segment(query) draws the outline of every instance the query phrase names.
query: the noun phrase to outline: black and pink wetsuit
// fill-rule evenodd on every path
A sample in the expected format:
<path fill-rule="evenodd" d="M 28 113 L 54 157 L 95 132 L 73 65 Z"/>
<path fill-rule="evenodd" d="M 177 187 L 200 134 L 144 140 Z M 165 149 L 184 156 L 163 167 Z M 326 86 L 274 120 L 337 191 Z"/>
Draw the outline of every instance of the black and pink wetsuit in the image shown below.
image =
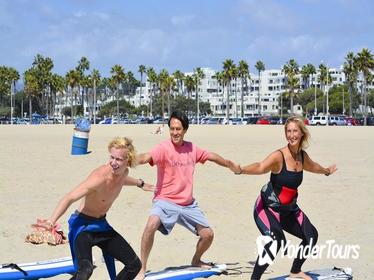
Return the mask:
<path fill-rule="evenodd" d="M 318 238 L 318 233 L 316 229 L 310 222 L 308 218 L 297 205 L 298 188 L 301 184 L 303 179 L 303 171 L 295 172 L 287 170 L 285 159 L 281 150 L 283 160 L 282 169 L 278 174 L 271 173 L 270 182 L 265 185 L 261 190 L 261 194 L 256 201 L 254 209 L 254 218 L 257 226 L 262 234 L 270 236 L 277 241 L 277 252 L 280 248 L 282 239 L 286 245 L 285 236 L 283 230 L 301 239 L 302 248 L 309 244 L 313 247 L 316 243 Z M 268 266 L 268 264 L 260 266 L 257 259 L 251 279 L 259 279 Z M 297 273 L 301 271 L 301 265 L 307 260 L 298 254 L 293 263 L 291 273 Z M 304 158 L 304 151 L 301 151 L 302 163 Z"/>

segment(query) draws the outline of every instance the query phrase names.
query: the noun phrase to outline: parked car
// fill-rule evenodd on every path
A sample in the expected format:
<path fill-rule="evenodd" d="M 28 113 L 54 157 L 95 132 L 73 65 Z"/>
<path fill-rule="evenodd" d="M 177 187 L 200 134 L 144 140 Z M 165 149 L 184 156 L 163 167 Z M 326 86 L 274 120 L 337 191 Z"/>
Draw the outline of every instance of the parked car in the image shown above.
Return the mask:
<path fill-rule="evenodd" d="M 366 120 L 366 125 L 369 126 L 374 126 L 374 117 L 372 116 L 369 117 L 369 115 Z M 364 125 L 364 118 L 360 118 L 359 120 L 359 124 L 362 125 Z"/>
<path fill-rule="evenodd" d="M 8 117 L 1 117 L 0 120 L 0 124 L 9 124 L 10 122 L 10 118 Z"/>
<path fill-rule="evenodd" d="M 14 121 L 13 123 L 18 124 L 29 124 L 29 123 L 26 119 L 22 118 L 18 118 L 15 123 Z"/>
<path fill-rule="evenodd" d="M 343 126 L 346 125 L 346 122 L 344 117 L 342 116 L 329 116 L 329 125 Z"/>
<path fill-rule="evenodd" d="M 101 124 L 112 124 L 112 118 L 106 118 L 102 120 L 98 123 Z"/>
<path fill-rule="evenodd" d="M 216 125 L 214 124 L 219 124 L 219 118 L 217 117 L 212 117 L 208 119 L 205 123 L 206 124 L 212 124 Z"/>
<path fill-rule="evenodd" d="M 248 117 L 247 122 L 247 124 L 256 124 L 259 118 L 260 117 Z"/>
<path fill-rule="evenodd" d="M 327 116 L 320 116 L 316 115 L 318 116 L 312 116 L 312 117 L 309 122 L 311 126 L 312 125 L 326 125 L 327 123 Z"/>
<path fill-rule="evenodd" d="M 346 117 L 345 119 L 346 125 L 351 126 L 355 126 L 359 125 L 359 123 L 357 119 L 352 117 Z"/>
<path fill-rule="evenodd" d="M 270 124 L 278 124 L 280 122 L 280 118 L 275 116 L 273 116 L 269 118 Z"/>
<path fill-rule="evenodd" d="M 231 124 L 236 125 L 248 124 L 247 123 L 247 118 L 232 118 L 231 120 Z"/>
<path fill-rule="evenodd" d="M 146 117 L 139 117 L 133 121 L 135 122 L 133 123 L 138 124 L 149 124 L 154 123 L 154 121 Z"/>
<path fill-rule="evenodd" d="M 221 124 L 226 125 L 227 124 L 231 124 L 231 119 L 227 119 L 226 117 L 222 118 L 221 123 Z"/>
<path fill-rule="evenodd" d="M 207 117 L 202 117 L 199 119 L 201 125 L 202 124 L 207 124 L 207 121 L 210 119 Z"/>
<path fill-rule="evenodd" d="M 160 116 L 159 118 L 155 118 L 153 121 L 153 124 L 164 124 L 162 123 L 166 124 L 168 123 L 168 119 L 165 118 L 164 121 Z"/>
<path fill-rule="evenodd" d="M 270 120 L 267 118 L 259 118 L 256 123 L 256 124 L 265 125 L 270 125 Z"/>

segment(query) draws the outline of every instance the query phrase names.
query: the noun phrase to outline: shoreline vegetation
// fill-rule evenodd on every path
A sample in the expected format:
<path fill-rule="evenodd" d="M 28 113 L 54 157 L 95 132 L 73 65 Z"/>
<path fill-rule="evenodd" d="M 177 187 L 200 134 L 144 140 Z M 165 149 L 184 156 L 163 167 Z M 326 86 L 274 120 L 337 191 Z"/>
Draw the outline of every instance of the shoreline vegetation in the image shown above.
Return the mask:
<path fill-rule="evenodd" d="M 200 115 L 212 114 L 217 116 L 217 111 L 226 117 L 243 117 L 249 113 L 263 115 L 271 105 L 263 94 L 268 94 L 269 90 L 263 89 L 261 77 L 267 67 L 263 61 L 253 62 L 252 70 L 259 76 L 250 75 L 250 63 L 241 59 L 237 64 L 230 58 L 222 62 L 222 69 L 215 72 L 211 78 L 216 84 L 215 92 L 222 95 L 221 104 L 212 106 L 209 102 L 201 100 L 201 83 L 206 77 L 202 67 L 196 67 L 189 75 L 177 70 L 171 73 L 166 69 L 161 69 L 158 73 L 154 68 L 141 65 L 136 69 L 141 79 L 137 79 L 132 71 L 126 71 L 122 65 L 116 64 L 111 67 L 109 77 L 102 77 L 98 69 L 92 68 L 87 57 L 82 57 L 75 68 L 70 70 L 63 76 L 53 72 L 54 64 L 52 58 L 37 54 L 30 68 L 21 74 L 11 66 L 0 66 L 0 117 L 30 117 L 34 113 L 55 117 L 58 105 L 64 104 L 58 114 L 75 119 L 76 116 L 86 116 L 96 124 L 96 117 L 112 116 L 121 117 L 130 114 L 150 116 L 164 116 L 177 108 L 199 119 Z M 294 105 L 299 104 L 305 116 L 322 112 L 328 114 L 345 114 L 349 116 L 363 116 L 365 125 L 368 114 L 374 107 L 374 94 L 372 79 L 374 68 L 374 59 L 370 49 L 364 48 L 356 54 L 349 52 L 346 56 L 343 65 L 344 81 L 335 81 L 328 65 L 322 63 L 317 66 L 310 63 L 301 66 L 292 58 L 284 64 L 281 70 L 283 75 L 282 90 L 275 94 L 271 93 L 276 98 L 278 115 L 294 113 Z M 247 102 L 244 97 L 250 94 L 256 95 L 255 101 Z M 142 103 L 145 94 L 150 100 L 146 104 Z M 148 91 L 144 93 L 146 82 Z M 23 84 L 21 89 L 17 84 Z"/>

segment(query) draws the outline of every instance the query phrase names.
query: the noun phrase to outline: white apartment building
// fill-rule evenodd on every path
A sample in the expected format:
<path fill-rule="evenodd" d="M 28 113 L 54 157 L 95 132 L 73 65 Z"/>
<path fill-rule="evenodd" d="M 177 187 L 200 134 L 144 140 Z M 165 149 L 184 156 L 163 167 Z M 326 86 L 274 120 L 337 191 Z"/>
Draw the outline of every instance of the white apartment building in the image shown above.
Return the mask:
<path fill-rule="evenodd" d="M 286 81 L 284 73 L 278 69 L 271 69 L 262 71 L 259 78 L 258 73 L 250 73 L 250 79 L 244 80 L 243 91 L 243 99 L 244 115 L 249 116 L 260 114 L 263 115 L 274 115 L 279 114 L 280 106 L 278 101 L 281 94 L 285 92 L 286 88 Z M 216 71 L 210 68 L 202 68 L 205 77 L 200 81 L 198 88 L 199 100 L 210 103 L 213 114 L 217 116 L 226 116 L 227 96 L 229 93 L 229 112 L 231 117 L 241 116 L 241 110 L 242 80 L 239 78 L 231 81 L 231 91 L 229 92 L 228 87 L 219 84 L 215 77 Z M 331 68 L 329 70 L 333 82 L 330 86 L 344 83 L 345 76 L 342 70 Z M 151 86 L 148 81 L 143 88 L 141 96 L 142 100 L 142 104 L 150 105 L 150 97 L 152 93 Z M 140 88 L 138 88 L 134 97 L 129 100 L 135 106 L 139 106 Z M 320 87 L 319 81 L 319 72 L 311 80 L 311 84 Z M 174 94 L 187 94 L 183 85 L 179 93 L 175 92 Z M 196 92 L 192 92 L 191 97 L 196 98 Z M 299 75 L 300 83 L 300 88 L 302 85 L 301 74 Z M 186 76 L 194 74 L 192 72 L 187 72 Z"/>
<path fill-rule="evenodd" d="M 269 69 L 261 72 L 260 78 L 257 73 L 250 73 L 250 79 L 245 80 L 243 86 L 243 100 L 244 116 L 250 116 L 259 114 L 264 115 L 278 115 L 280 110 L 279 97 L 286 91 L 286 79 L 284 73 L 278 69 Z M 228 87 L 219 84 L 215 76 L 216 70 L 209 68 L 202 68 L 204 76 L 198 87 L 199 101 L 210 102 L 212 114 L 218 116 L 226 116 L 226 109 L 228 105 L 231 118 L 241 115 L 241 109 L 242 80 L 240 78 L 231 81 L 231 91 L 228 93 Z M 137 107 L 141 104 L 151 107 L 151 95 L 159 93 L 157 86 L 153 89 L 150 83 L 146 81 L 144 86 L 136 89 L 135 95 L 128 99 L 131 104 Z M 334 85 L 339 85 L 345 83 L 346 78 L 341 66 L 339 69 L 333 68 L 329 68 L 329 72 L 332 79 L 332 83 L 326 87 L 326 91 Z M 319 72 L 311 77 L 310 82 L 312 87 L 320 88 L 319 77 L 320 73 Z M 106 103 L 114 100 L 112 96 L 105 100 L 98 98 L 98 103 L 97 110 Z M 183 83 L 181 88 L 173 93 L 174 95 L 181 94 L 188 95 Z M 360 74 L 357 85 L 360 90 L 362 86 L 362 77 Z M 302 90 L 303 84 L 301 73 L 299 77 L 300 90 Z M 368 89 L 374 89 L 374 82 L 368 83 Z M 191 92 L 191 97 L 196 98 L 196 92 Z M 61 104 L 59 107 L 69 106 L 70 104 Z M 88 108 L 85 108 L 85 115 L 89 114 Z M 185 76 L 192 75 L 192 72 L 187 72 Z M 227 103 L 227 97 L 229 94 L 229 105 Z"/>

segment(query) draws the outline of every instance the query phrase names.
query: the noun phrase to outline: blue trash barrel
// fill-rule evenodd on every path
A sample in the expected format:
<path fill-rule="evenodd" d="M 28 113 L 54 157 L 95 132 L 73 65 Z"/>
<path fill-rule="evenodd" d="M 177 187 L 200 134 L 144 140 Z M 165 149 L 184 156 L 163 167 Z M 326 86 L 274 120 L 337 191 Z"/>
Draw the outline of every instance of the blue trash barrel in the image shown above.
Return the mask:
<path fill-rule="evenodd" d="M 74 155 L 83 155 L 89 153 L 87 152 L 89 136 L 89 132 L 85 132 L 81 131 L 75 129 L 74 132 L 72 142 L 71 154 Z"/>

